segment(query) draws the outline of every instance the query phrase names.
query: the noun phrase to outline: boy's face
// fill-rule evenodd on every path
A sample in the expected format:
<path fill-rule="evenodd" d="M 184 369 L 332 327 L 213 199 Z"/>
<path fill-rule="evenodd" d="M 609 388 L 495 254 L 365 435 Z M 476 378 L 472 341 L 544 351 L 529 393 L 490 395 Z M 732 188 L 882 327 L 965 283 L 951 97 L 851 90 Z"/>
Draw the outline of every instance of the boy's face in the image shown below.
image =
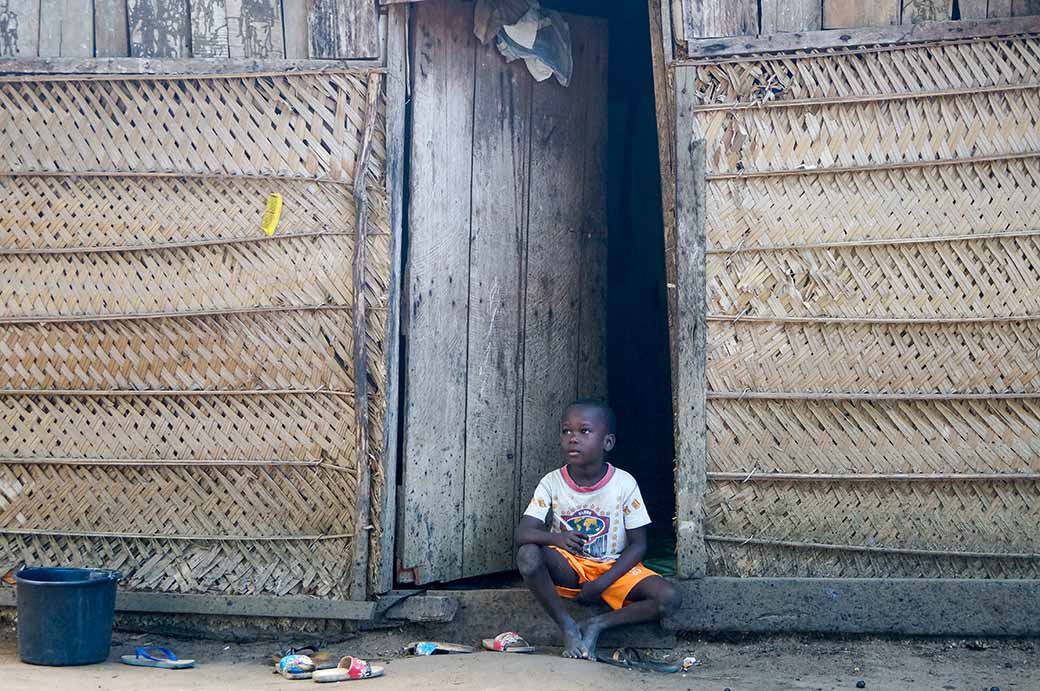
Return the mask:
<path fill-rule="evenodd" d="M 610 451 L 615 444 L 615 435 L 608 432 L 606 418 L 603 411 L 595 407 L 573 406 L 565 411 L 561 424 L 560 441 L 561 450 L 568 465 L 581 465 L 601 463 L 605 453 Z"/>

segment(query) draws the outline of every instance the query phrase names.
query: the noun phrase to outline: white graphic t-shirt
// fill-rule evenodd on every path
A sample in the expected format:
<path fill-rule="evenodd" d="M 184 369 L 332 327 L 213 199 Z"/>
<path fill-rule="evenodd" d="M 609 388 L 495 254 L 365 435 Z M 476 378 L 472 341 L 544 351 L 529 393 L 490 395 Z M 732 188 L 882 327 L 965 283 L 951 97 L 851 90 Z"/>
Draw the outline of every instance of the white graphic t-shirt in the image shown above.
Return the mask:
<path fill-rule="evenodd" d="M 616 560 L 627 545 L 626 531 L 652 523 L 634 477 L 624 470 L 618 469 L 608 463 L 605 476 L 593 486 L 585 487 L 577 485 L 568 474 L 566 466 L 548 473 L 541 480 L 524 515 L 547 522 L 551 532 L 561 532 L 560 520 L 567 525 L 567 529 L 586 535 L 584 550 L 586 558 L 604 562 Z"/>

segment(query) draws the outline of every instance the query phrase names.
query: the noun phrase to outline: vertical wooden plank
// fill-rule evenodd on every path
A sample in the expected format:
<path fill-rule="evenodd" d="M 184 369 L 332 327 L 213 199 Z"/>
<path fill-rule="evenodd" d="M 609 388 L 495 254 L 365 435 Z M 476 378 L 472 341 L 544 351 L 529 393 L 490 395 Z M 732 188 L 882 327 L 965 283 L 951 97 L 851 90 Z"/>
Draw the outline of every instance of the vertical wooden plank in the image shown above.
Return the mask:
<path fill-rule="evenodd" d="M 285 54 L 280 0 L 226 0 L 226 19 L 229 53 L 231 58 L 274 59 L 282 59 Z"/>
<path fill-rule="evenodd" d="M 1012 16 L 1012 0 L 989 0 L 987 6 L 987 12 L 986 16 L 989 18 L 1000 18 Z"/>
<path fill-rule="evenodd" d="M 433 2 L 415 5 L 412 38 L 412 121 L 408 266 L 405 273 L 408 289 L 408 343 L 405 385 L 407 393 L 404 411 L 404 543 L 402 547 L 402 570 L 417 569 L 414 578 L 418 583 L 459 578 L 462 572 L 463 497 L 466 406 L 467 336 L 471 160 L 475 40 L 468 20 L 472 7 L 469 3 Z"/>
<path fill-rule="evenodd" d="M 575 96 L 580 97 L 584 110 L 583 215 L 579 238 L 580 263 L 579 290 L 579 347 L 576 392 L 579 397 L 607 399 L 607 265 L 608 233 L 606 199 L 607 105 L 607 55 L 609 39 L 606 21 L 579 17 L 568 17 L 575 48 Z"/>
<path fill-rule="evenodd" d="M 522 249 L 527 231 L 530 129 L 532 79 L 521 60 L 507 65 L 492 43 L 478 47 L 474 103 L 472 192 L 473 196 L 470 253 L 468 390 L 467 394 L 463 553 L 464 577 L 513 568 L 519 456 L 517 430 L 519 419 L 520 290 L 523 265 Z"/>
<path fill-rule="evenodd" d="M 1040 15 L 1040 0 L 1011 0 L 1011 11 L 1010 16 L 1021 16 Z M 1000 6 L 994 8 L 998 11 L 1002 11 L 1004 8 Z M 1002 16 L 1000 15 L 991 15 L 994 16 Z M 995 3 L 991 2 L 991 5 Z"/>
<path fill-rule="evenodd" d="M 872 0 L 868 3 L 861 0 L 823 0 L 823 29 L 882 26 L 899 24 L 900 16 L 900 0 Z"/>
<path fill-rule="evenodd" d="M 953 0 L 902 0 L 901 23 L 906 24 L 917 23 L 925 21 L 947 21 L 952 19 Z"/>
<path fill-rule="evenodd" d="M 676 166 L 677 279 L 678 309 L 676 319 L 678 368 L 673 372 L 673 384 L 677 392 L 676 423 L 676 486 L 678 549 L 678 575 L 683 578 L 702 577 L 707 573 L 707 556 L 704 542 L 703 501 L 706 485 L 707 442 L 706 393 L 706 281 L 704 208 L 705 202 L 704 140 L 695 140 L 693 108 L 696 103 L 696 67 L 683 67 L 676 70 L 677 138 L 676 147 L 677 157 Z"/>
<path fill-rule="evenodd" d="M 794 32 L 810 30 L 819 30 L 822 25 L 822 15 L 821 0 L 761 0 L 761 18 L 760 33 L 766 35 L 782 32 Z"/>
<path fill-rule="evenodd" d="M 127 5 L 126 0 L 94 0 L 94 19 L 95 53 L 96 57 L 126 57 L 130 56 L 127 23 Z"/>
<path fill-rule="evenodd" d="M 93 3 L 89 0 L 41 0 L 39 26 L 39 56 L 44 57 L 94 57 L 93 16 Z"/>
<path fill-rule="evenodd" d="M 759 33 L 758 0 L 683 0 L 683 15 L 685 36 L 686 40 L 698 38 L 754 35 Z"/>
<path fill-rule="evenodd" d="M 532 112 L 531 175 L 524 320 L 524 374 L 521 446 L 521 503 L 528 499 L 541 476 L 562 464 L 559 449 L 559 422 L 563 409 L 576 395 L 578 340 L 575 325 L 578 321 L 578 273 L 575 268 L 580 260 L 578 237 L 582 221 L 584 113 L 572 110 L 573 89 L 563 89 L 553 79 L 534 85 Z"/>
<path fill-rule="evenodd" d="M 405 150 L 406 60 L 406 29 L 408 5 L 401 5 L 388 8 L 386 101 L 386 181 L 390 207 L 391 256 L 385 349 L 386 361 L 386 410 L 383 432 L 382 466 L 384 474 L 380 560 L 377 579 L 372 587 L 381 594 L 393 588 L 396 528 L 398 515 L 396 485 L 397 477 L 400 338 L 402 258 L 404 158 Z"/>
<path fill-rule="evenodd" d="M 283 21 L 285 52 L 285 57 L 289 59 L 306 59 L 310 57 L 309 47 L 307 11 L 307 0 L 282 0 Z"/>
<path fill-rule="evenodd" d="M 983 19 L 987 17 L 987 0 L 959 0 L 960 19 Z"/>
<path fill-rule="evenodd" d="M 309 34 L 310 52 L 312 58 L 376 58 L 379 53 L 378 26 L 378 12 L 375 0 L 308 0 Z"/>
<path fill-rule="evenodd" d="M 0 11 L 0 57 L 30 57 L 38 55 L 39 35 L 40 0 L 7 0 L 5 8 Z"/>
<path fill-rule="evenodd" d="M 130 41 L 130 52 L 132 57 L 190 57 L 189 40 L 191 33 L 187 0 L 127 0 Z"/>
<path fill-rule="evenodd" d="M 192 0 L 190 18 L 192 42 L 192 56 L 202 58 L 229 57 L 228 5 L 232 4 L 241 5 L 241 0 Z"/>

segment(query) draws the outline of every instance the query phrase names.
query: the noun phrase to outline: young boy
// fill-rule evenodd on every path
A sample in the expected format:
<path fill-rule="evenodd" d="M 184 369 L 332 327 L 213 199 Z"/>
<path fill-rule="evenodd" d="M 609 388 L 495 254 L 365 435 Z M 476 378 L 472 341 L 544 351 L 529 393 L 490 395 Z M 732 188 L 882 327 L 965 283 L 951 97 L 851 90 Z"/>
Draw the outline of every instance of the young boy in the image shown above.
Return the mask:
<path fill-rule="evenodd" d="M 636 482 L 630 474 L 604 461 L 604 456 L 616 445 L 614 412 L 603 402 L 579 399 L 565 410 L 561 423 L 560 445 L 566 465 L 543 476 L 518 526 L 518 567 L 526 585 L 564 633 L 564 657 L 595 659 L 599 633 L 610 627 L 658 620 L 678 609 L 681 597 L 672 585 L 640 562 L 646 551 L 646 526 L 651 522 Z M 589 604 L 605 601 L 613 611 L 589 618 L 580 627 L 564 608 L 561 596 Z"/>

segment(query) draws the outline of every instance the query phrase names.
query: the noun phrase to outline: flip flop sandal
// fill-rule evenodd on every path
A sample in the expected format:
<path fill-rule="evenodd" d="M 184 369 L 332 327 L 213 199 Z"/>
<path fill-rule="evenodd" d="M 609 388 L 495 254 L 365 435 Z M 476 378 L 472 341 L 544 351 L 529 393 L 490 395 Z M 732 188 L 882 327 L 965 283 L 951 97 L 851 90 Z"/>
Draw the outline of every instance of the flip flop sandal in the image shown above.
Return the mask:
<path fill-rule="evenodd" d="M 180 669 L 191 668 L 196 664 L 194 659 L 180 659 L 170 650 L 166 648 L 153 646 L 136 647 L 134 655 L 121 655 L 121 661 L 127 665 L 169 669 Z"/>
<path fill-rule="evenodd" d="M 456 654 L 473 653 L 475 649 L 471 646 L 453 643 L 449 643 L 432 641 L 419 641 L 410 643 L 405 647 L 405 651 L 410 652 L 417 656 L 425 656 L 439 654 Z"/>
<path fill-rule="evenodd" d="M 624 668 L 661 673 L 676 673 L 682 668 L 678 665 L 670 664 L 646 658 L 637 650 L 632 648 L 615 649 L 608 657 L 599 653 L 596 657 L 597 661 Z"/>
<path fill-rule="evenodd" d="M 294 680 L 311 678 L 315 668 L 313 661 L 309 656 L 296 654 L 283 656 L 276 666 L 275 671 L 287 679 Z"/>
<path fill-rule="evenodd" d="M 384 672 L 384 667 L 370 665 L 367 661 L 350 656 L 344 656 L 336 668 L 315 671 L 312 677 L 315 682 L 321 683 L 368 679 L 383 676 Z"/>
<path fill-rule="evenodd" d="M 504 632 L 492 639 L 482 639 L 482 647 L 487 650 L 491 651 L 513 653 L 534 653 L 536 649 L 532 646 L 516 632 Z"/>

